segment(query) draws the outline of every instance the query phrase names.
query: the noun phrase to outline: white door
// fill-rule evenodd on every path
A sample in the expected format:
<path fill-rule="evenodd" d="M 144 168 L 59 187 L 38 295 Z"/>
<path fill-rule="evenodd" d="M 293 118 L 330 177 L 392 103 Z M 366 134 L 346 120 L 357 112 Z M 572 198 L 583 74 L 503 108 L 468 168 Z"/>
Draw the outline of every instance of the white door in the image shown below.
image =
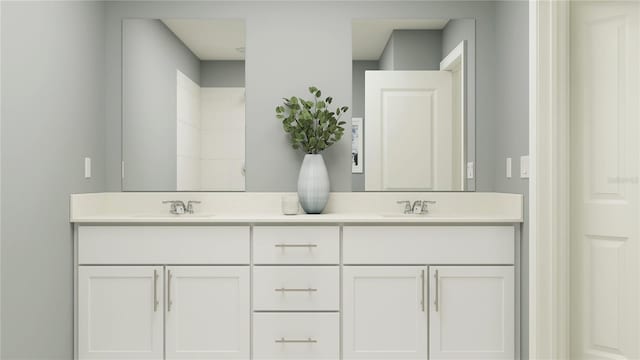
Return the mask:
<path fill-rule="evenodd" d="M 638 209 L 639 164 L 640 78 L 640 1 L 623 2 L 609 1 L 605 2 L 572 2 L 571 11 L 571 261 L 572 270 L 571 277 L 571 357 L 577 359 L 640 359 L 640 271 L 639 266 L 640 250 L 638 244 L 640 217 Z"/>
<path fill-rule="evenodd" d="M 426 298 L 426 267 L 414 266 L 346 266 L 343 271 L 343 359 L 428 359 L 428 322 Z"/>
<path fill-rule="evenodd" d="M 365 76 L 365 189 L 369 191 L 374 190 L 452 190 L 455 183 L 459 183 L 458 179 L 454 179 L 453 160 L 454 146 L 452 124 L 452 73 L 447 71 L 366 71 Z"/>
<path fill-rule="evenodd" d="M 78 343 L 79 359 L 163 359 L 163 295 L 162 267 L 138 266 L 80 266 L 78 274 Z"/>
<path fill-rule="evenodd" d="M 250 339 L 250 319 L 249 268 L 245 266 L 167 266 L 166 283 L 167 292 L 166 311 L 166 359 L 249 359 Z"/>
<path fill-rule="evenodd" d="M 429 271 L 430 295 L 430 352 L 429 360 L 448 359 L 515 359 L 515 303 L 514 270 L 513 266 L 430 266 Z"/>

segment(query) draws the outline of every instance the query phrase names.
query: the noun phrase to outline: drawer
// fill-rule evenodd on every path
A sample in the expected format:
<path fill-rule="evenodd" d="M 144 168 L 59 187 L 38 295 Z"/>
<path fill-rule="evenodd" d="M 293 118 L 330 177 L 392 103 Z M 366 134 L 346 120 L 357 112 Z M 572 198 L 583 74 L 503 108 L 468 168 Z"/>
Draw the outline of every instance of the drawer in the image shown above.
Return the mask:
<path fill-rule="evenodd" d="M 255 264 L 339 264 L 339 227 L 335 226 L 255 226 L 253 233 L 253 255 Z"/>
<path fill-rule="evenodd" d="M 339 359 L 339 313 L 255 313 L 253 319 L 253 359 L 312 359 L 335 360 Z"/>
<path fill-rule="evenodd" d="M 254 266 L 253 286 L 254 310 L 273 311 L 337 311 L 339 307 L 339 267 L 335 266 Z"/>
<path fill-rule="evenodd" d="M 79 226 L 78 231 L 78 260 L 80 264 L 249 264 L 250 256 L 250 231 L 248 226 Z"/>
<path fill-rule="evenodd" d="M 364 264 L 498 264 L 513 264 L 515 256 L 515 230 L 513 226 L 345 226 L 343 230 L 343 264 L 359 265 Z"/>

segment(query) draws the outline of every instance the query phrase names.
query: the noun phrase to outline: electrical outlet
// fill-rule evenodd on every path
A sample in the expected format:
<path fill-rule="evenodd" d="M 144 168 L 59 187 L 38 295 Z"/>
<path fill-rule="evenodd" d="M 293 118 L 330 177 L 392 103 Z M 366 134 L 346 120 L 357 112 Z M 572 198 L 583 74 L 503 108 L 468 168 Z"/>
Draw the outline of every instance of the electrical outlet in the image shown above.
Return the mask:
<path fill-rule="evenodd" d="M 474 179 L 474 162 L 468 162 L 467 165 L 467 179 Z"/>
<path fill-rule="evenodd" d="M 512 159 L 511 157 L 507 157 L 506 160 L 506 178 L 512 178 Z"/>

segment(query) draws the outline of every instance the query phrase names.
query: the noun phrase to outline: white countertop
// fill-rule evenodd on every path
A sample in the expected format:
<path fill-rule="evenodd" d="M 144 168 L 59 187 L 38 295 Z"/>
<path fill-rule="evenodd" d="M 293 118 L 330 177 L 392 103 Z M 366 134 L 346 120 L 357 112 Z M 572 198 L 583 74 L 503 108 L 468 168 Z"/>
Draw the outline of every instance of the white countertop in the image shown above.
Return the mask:
<path fill-rule="evenodd" d="M 100 193 L 72 195 L 71 202 L 70 222 L 80 224 L 162 223 L 173 224 L 236 224 L 275 223 L 378 224 L 479 224 L 521 223 L 523 219 L 521 195 L 492 193 L 332 193 L 325 213 L 316 215 L 301 214 L 295 215 L 281 215 L 280 210 L 280 200 L 284 193 L 178 193 Z M 175 197 L 202 201 L 202 206 L 196 209 L 196 214 L 175 215 L 169 214 L 167 205 L 161 205 L 161 200 Z M 438 200 L 430 213 L 425 215 L 404 215 L 401 208 L 395 203 L 399 199 Z"/>

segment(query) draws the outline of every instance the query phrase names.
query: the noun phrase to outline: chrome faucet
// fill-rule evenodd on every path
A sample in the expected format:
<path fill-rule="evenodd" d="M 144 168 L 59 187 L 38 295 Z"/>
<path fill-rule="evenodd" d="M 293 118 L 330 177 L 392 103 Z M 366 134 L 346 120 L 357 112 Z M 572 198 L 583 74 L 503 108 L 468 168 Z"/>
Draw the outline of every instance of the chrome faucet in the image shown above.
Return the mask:
<path fill-rule="evenodd" d="M 437 203 L 435 201 L 423 200 L 417 200 L 412 203 L 408 200 L 401 201 L 397 201 L 398 204 L 404 204 L 404 214 L 428 214 L 429 212 L 428 205 Z"/>
<path fill-rule="evenodd" d="M 190 214 L 194 214 L 194 209 L 193 204 L 199 204 L 202 202 L 200 201 L 189 200 L 187 203 L 186 210 L 186 212 Z"/>
<path fill-rule="evenodd" d="M 404 214 L 410 214 L 412 213 L 412 209 L 411 202 L 408 200 L 404 200 L 400 201 L 397 201 L 398 204 L 403 204 L 405 205 L 404 210 Z"/>
<path fill-rule="evenodd" d="M 170 212 L 171 214 L 180 215 L 184 214 L 186 210 L 186 207 L 183 201 L 179 200 L 169 200 L 165 201 L 162 201 L 163 204 L 170 204 Z"/>

